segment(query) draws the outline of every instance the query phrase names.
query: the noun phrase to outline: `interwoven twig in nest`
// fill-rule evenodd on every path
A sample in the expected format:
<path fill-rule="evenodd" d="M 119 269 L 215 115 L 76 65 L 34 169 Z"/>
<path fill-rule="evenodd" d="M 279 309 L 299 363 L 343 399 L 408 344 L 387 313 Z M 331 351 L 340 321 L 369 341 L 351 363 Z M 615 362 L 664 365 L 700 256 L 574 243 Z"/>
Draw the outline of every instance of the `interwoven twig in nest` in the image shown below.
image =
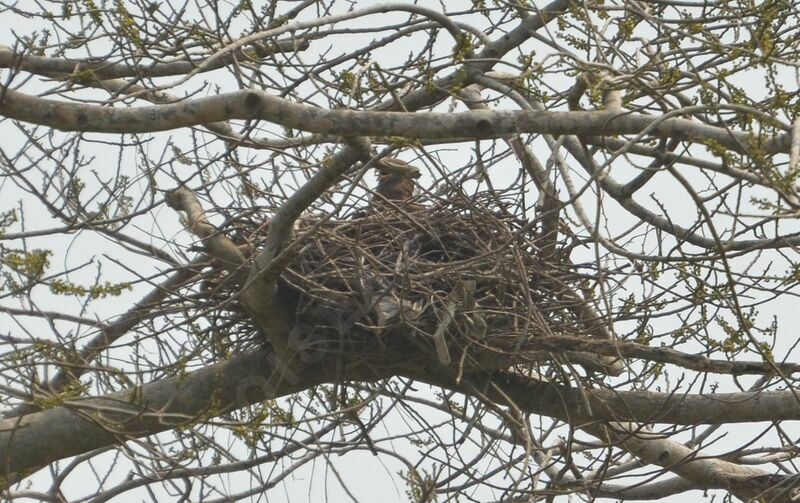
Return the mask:
<path fill-rule="evenodd" d="M 358 219 L 329 220 L 308 216 L 300 220 L 294 235 L 297 257 L 282 274 L 281 284 L 296 310 L 298 324 L 310 328 L 344 352 L 369 353 L 394 342 L 386 338 L 405 337 L 431 350 L 443 364 L 450 364 L 450 346 L 460 355 L 467 346 L 511 355 L 526 351 L 526 342 L 539 335 L 579 335 L 597 332 L 585 322 L 584 300 L 574 292 L 579 290 L 577 275 L 568 264 L 543 259 L 538 252 L 537 238 L 531 223 L 509 212 L 490 195 L 454 197 L 431 206 L 389 203 L 362 213 Z M 253 233 L 246 238 L 257 250 L 264 246 L 263 224 L 258 231 L 254 224 Z M 246 316 L 227 305 L 230 317 L 248 325 Z M 230 300 L 224 286 L 213 295 L 221 300 Z M 247 229 L 239 229 L 240 235 L 247 235 Z"/>
<path fill-rule="evenodd" d="M 289 285 L 302 294 L 298 311 L 303 318 L 311 317 L 321 307 L 346 314 L 350 320 L 369 328 L 377 335 L 402 324 L 412 335 L 433 337 L 445 323 L 450 338 L 464 338 L 506 351 L 519 348 L 526 338 L 568 331 L 572 334 L 584 332 L 563 293 L 564 281 L 551 281 L 560 274 L 553 264 L 544 264 L 538 255 L 534 232 L 528 223 L 496 207 L 478 203 L 473 199 L 457 199 L 431 206 L 386 207 L 354 220 L 330 221 L 316 227 L 312 235 L 305 236 L 302 228 L 298 229 L 298 238 L 307 240 L 302 252 L 283 275 Z"/>

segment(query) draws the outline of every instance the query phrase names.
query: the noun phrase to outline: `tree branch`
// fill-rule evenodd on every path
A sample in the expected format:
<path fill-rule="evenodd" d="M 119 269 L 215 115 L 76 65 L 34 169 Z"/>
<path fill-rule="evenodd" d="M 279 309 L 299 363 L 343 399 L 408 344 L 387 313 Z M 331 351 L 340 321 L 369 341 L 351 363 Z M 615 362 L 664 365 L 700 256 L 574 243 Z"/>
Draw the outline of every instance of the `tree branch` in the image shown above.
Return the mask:
<path fill-rule="evenodd" d="M 172 294 L 182 285 L 197 275 L 198 271 L 192 267 L 206 260 L 204 256 L 193 261 L 182 269 L 175 272 L 138 301 L 132 308 L 104 327 L 84 345 L 79 354 L 81 364 L 60 369 L 44 387 L 46 392 L 56 394 L 64 390 L 68 384 L 77 380 L 91 369 L 90 363 L 102 352 L 146 317 L 151 310 L 160 306 L 162 301 Z M 2 417 L 13 418 L 39 410 L 40 406 L 36 404 L 36 393 L 33 393 L 32 402 L 24 404 L 4 413 Z"/>
<path fill-rule="evenodd" d="M 154 132 L 235 119 L 259 119 L 283 126 L 320 134 L 340 134 L 344 132 L 353 136 L 395 136 L 430 139 L 453 138 L 495 138 L 516 133 L 589 136 L 645 133 L 662 138 L 681 136 L 701 142 L 714 142 L 734 152 L 745 152 L 744 146 L 751 142 L 749 133 L 732 131 L 682 118 L 668 118 L 636 113 L 622 114 L 604 111 L 555 112 L 530 110 L 514 111 L 502 110 L 443 113 L 422 112 L 418 113 L 361 111 L 325 109 L 294 103 L 258 90 L 246 90 L 184 101 L 180 103 L 146 107 L 122 108 L 71 103 L 26 95 L 1 86 L 0 114 L 10 118 L 67 131 L 114 133 L 135 133 Z M 767 154 L 789 153 L 790 134 L 762 137 L 761 151 Z"/>
<path fill-rule="evenodd" d="M 180 187 L 167 193 L 165 199 L 168 205 L 175 210 L 185 212 L 190 232 L 201 239 L 204 246 L 210 254 L 220 261 L 225 269 L 234 272 L 241 270 L 246 258 L 240 249 L 226 236 L 209 223 L 206 217 L 205 212 L 195 194 L 185 187 Z"/>
<path fill-rule="evenodd" d="M 287 244 L 297 219 L 316 199 L 334 184 L 359 160 L 369 156 L 369 141 L 361 138 L 348 138 L 348 144 L 338 153 L 324 163 L 314 176 L 286 200 L 277 211 L 271 223 L 266 247 L 255 256 L 246 284 L 242 291 L 242 302 L 257 322 L 279 356 L 285 360 L 285 364 L 290 365 L 288 336 L 291 329 L 291 324 L 287 310 L 283 304 L 284 300 L 278 297 L 276 279 L 289 260 L 294 258 Z"/>
<path fill-rule="evenodd" d="M 800 408 L 792 391 L 784 391 L 696 394 L 679 394 L 642 391 L 621 391 L 605 389 L 576 388 L 559 384 L 535 380 L 524 376 L 503 372 L 477 373 L 465 377 L 465 384 L 455 384 L 450 376 L 429 372 L 424 375 L 413 375 L 418 380 L 469 394 L 477 389 L 493 400 L 503 404 L 510 398 L 518 408 L 524 412 L 557 418 L 578 426 L 593 421 L 604 421 L 671 424 L 678 425 L 719 424 L 800 419 Z M 502 389 L 503 394 L 496 392 L 495 387 Z"/>
<path fill-rule="evenodd" d="M 10 46 L 0 45 L 0 68 L 10 68 L 40 75 L 51 76 L 60 74 L 67 77 L 87 72 L 94 78 L 100 80 L 135 77 L 140 78 L 152 78 L 181 75 L 191 72 L 207 61 L 207 57 L 190 60 L 178 60 L 170 62 L 132 65 L 127 63 L 116 63 L 94 58 L 82 59 L 56 58 L 16 53 Z M 252 44 L 255 57 L 262 58 L 275 53 L 303 51 L 309 47 L 309 41 L 300 37 L 296 39 L 278 40 L 273 42 Z M 241 54 L 229 54 L 205 65 L 202 71 L 212 71 L 235 63 L 239 60 L 252 60 L 253 56 L 249 56 Z"/>
<path fill-rule="evenodd" d="M 17 418 L 0 421 L 0 461 L 6 473 L 25 470 L 53 461 L 117 443 L 127 438 L 139 438 L 193 423 L 200 417 L 213 417 L 250 404 L 300 391 L 319 384 L 336 380 L 372 380 L 387 377 L 402 369 L 349 366 L 345 375 L 338 376 L 335 363 L 323 361 L 316 364 L 314 372 L 294 373 L 280 362 L 271 351 L 258 351 L 240 355 L 210 367 L 101 397 L 66 402 L 61 406 Z M 471 394 L 477 389 L 503 404 L 509 396 L 522 411 L 558 418 L 580 427 L 594 421 L 639 422 L 654 422 L 691 425 L 790 420 L 800 420 L 800 410 L 791 391 L 754 392 L 701 395 L 681 395 L 640 391 L 620 391 L 600 389 L 579 389 L 505 373 L 470 374 L 458 385 L 450 375 L 427 374 L 412 376 L 421 381 Z"/>

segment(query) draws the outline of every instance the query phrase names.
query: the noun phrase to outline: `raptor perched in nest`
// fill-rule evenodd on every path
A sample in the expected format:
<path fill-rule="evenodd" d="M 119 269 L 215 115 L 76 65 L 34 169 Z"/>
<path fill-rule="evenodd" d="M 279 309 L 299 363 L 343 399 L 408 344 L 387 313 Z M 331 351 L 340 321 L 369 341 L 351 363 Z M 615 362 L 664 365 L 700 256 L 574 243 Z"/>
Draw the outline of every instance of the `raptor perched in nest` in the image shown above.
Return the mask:
<path fill-rule="evenodd" d="M 418 169 L 397 158 L 383 158 L 376 162 L 376 170 L 378 174 L 378 184 L 373 194 L 370 205 L 371 209 L 377 210 L 392 204 L 404 203 L 413 197 L 415 190 L 415 184 L 414 180 L 420 177 L 420 173 Z"/>

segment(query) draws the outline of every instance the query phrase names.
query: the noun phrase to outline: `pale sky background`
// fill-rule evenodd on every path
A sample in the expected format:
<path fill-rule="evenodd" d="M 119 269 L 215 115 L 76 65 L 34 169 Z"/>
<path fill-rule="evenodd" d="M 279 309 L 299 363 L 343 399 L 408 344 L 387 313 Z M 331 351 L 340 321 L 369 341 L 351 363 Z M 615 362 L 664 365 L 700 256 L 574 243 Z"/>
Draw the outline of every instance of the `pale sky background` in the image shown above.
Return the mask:
<path fill-rule="evenodd" d="M 408 501 L 405 484 L 397 475 L 403 465 L 387 456 L 374 457 L 366 450 L 340 457 L 320 458 L 294 474 L 261 497 L 253 497 L 249 501 L 348 501 L 349 497 L 338 480 L 345 480 L 348 491 L 359 501 L 378 500 L 388 502 Z M 55 243 L 52 237 L 28 241 L 28 247 L 54 248 L 53 269 L 75 265 L 90 257 L 110 253 L 125 265 L 144 275 L 155 272 L 154 264 L 132 253 L 125 253 L 96 233 L 77 233 L 69 236 L 67 241 Z M 195 240 L 181 227 L 176 212 L 161 206 L 152 220 L 138 219 L 138 225 L 149 223 L 139 230 L 139 236 L 154 235 L 154 243 L 174 241 L 187 246 Z M 19 204 L 28 210 L 25 215 L 28 229 L 56 227 L 59 223 L 51 220 L 30 197 L 23 194 L 7 179 L 0 182 L 0 212 Z M 679 223 L 691 221 L 696 213 L 691 205 L 680 200 L 684 191 L 666 175 L 662 175 L 657 184 L 648 185 L 648 189 L 669 205 L 670 217 Z M 774 316 L 783 321 L 779 333 L 782 340 L 778 347 L 784 350 L 797 339 L 789 321 L 798 306 L 796 298 L 785 297 L 760 308 L 760 320 L 767 320 Z M 325 41 L 317 41 L 300 56 L 307 64 L 321 57 L 327 59 L 364 45 L 364 35 L 336 36 L 336 47 L 323 56 L 331 45 Z M 148 289 L 148 285 L 141 285 L 121 297 L 95 301 L 84 316 L 106 319 L 119 313 L 122 308 L 134 302 Z M 22 37 L 43 26 L 2 13 L 0 21 L 1 44 L 12 45 L 14 34 Z M 94 151 L 85 143 L 83 155 L 96 155 L 98 160 L 91 167 L 100 179 L 111 177 L 117 166 L 116 152 L 96 143 Z M 475 148 L 473 142 L 455 145 L 433 147 L 428 150 L 447 163 L 460 167 L 472 156 Z M 191 148 L 189 130 L 177 130 L 152 135 L 144 155 L 159 155 L 167 141 Z M 760 432 L 766 425 L 739 425 L 727 431 L 734 433 L 733 443 L 724 437 L 704 453 L 717 454 L 740 444 L 741 436 Z M 71 475 L 65 487 L 70 493 L 67 498 L 86 496 L 94 480 L 85 465 Z M 382 66 L 401 62 L 407 55 L 402 48 L 422 43 L 426 36 L 422 33 L 382 50 Z M 378 434 L 392 435 L 405 430 L 415 419 L 410 412 L 399 409 L 378 427 Z M 42 293 L 36 297 L 42 308 L 78 313 L 80 309 L 79 301 Z M 237 84 L 222 71 L 202 74 L 182 89 L 189 91 L 205 81 L 216 83 L 225 91 L 234 91 Z M 384 13 L 346 22 L 342 26 L 355 28 L 403 21 L 405 13 Z M 0 315 L 5 331 L 23 337 L 26 330 L 32 331 L 47 330 L 47 324 L 38 320 L 23 319 L 19 325 Z M 512 159 L 507 159 L 492 168 L 493 180 L 501 185 L 512 180 L 518 167 Z M 159 494 L 160 488 L 154 484 L 152 494 L 141 488 L 111 501 L 154 501 L 153 493 L 160 501 L 173 501 L 169 497 Z M 0 137 L 5 149 L 22 140 L 19 132 L 7 122 L 0 125 Z M 622 222 L 631 222 L 635 219 L 606 198 L 608 217 L 624 229 Z M 245 474 L 230 474 L 226 490 L 230 495 L 250 488 Z M 407 454 L 410 459 L 418 459 L 419 448 L 397 440 L 391 447 Z M 46 474 L 29 478 L 33 489 L 45 490 L 50 477 Z M 545 162 L 550 152 L 541 140 L 533 142 L 533 150 Z M 694 491 L 664 501 L 699 501 L 702 492 Z M 132 156 L 121 159 L 123 171 L 136 174 L 136 159 Z M 94 270 L 90 269 L 70 279 L 83 284 L 90 282 Z M 446 33 L 441 33 L 437 43 L 446 53 L 453 44 Z M 458 19 L 483 29 L 486 20 L 479 16 Z M 465 442 L 460 453 L 467 460 L 478 449 Z M 456 2 L 417 2 L 435 10 Z M 721 390 L 735 390 L 725 376 L 709 376 L 722 382 Z M 674 318 L 656 322 L 661 331 L 678 322 Z M 121 267 L 102 259 L 106 264 L 106 273 L 118 270 L 127 275 Z M 88 191 L 99 183 L 84 172 Z M 588 195 L 583 201 L 585 209 L 593 210 L 592 196 Z M 490 496 L 485 493 L 466 496 L 485 502 Z M 98 457 L 97 462 L 112 462 L 112 452 Z M 413 153 L 409 151 L 400 155 L 406 160 L 415 161 Z M 239 155 L 268 155 L 262 152 L 247 152 L 243 148 Z M 106 140 L 112 139 L 111 135 L 90 135 L 85 136 Z M 572 85 L 572 78 L 564 76 L 563 89 Z M 754 95 L 763 90 L 754 80 L 752 88 Z M 681 376 L 678 372 L 670 374 L 671 384 Z M 264 464 L 262 471 L 266 476 L 273 466 Z M 530 41 L 524 47 L 528 51 L 538 46 Z M 349 9 L 349 2 L 341 2 L 341 11 Z M 787 74 L 787 86 L 797 86 Z M 123 479 L 127 471 L 119 470 L 117 476 Z M 25 86 L 23 90 L 30 93 L 35 86 Z M 419 386 L 421 394 L 431 392 Z M 265 2 L 253 1 L 257 8 Z M 272 126 L 262 123 L 263 131 Z M 166 432 L 162 437 L 169 438 L 173 434 Z M 240 444 L 236 451 L 245 453 Z M 439 106 L 445 110 L 450 102 Z M 547 2 L 535 1 L 540 7 Z M 432 424 L 437 418 L 427 417 Z M 169 77 L 162 82 L 177 80 Z M 365 35 L 370 39 L 379 35 Z M 375 183 L 370 175 L 368 183 Z M 103 172 L 106 161 L 108 172 Z"/>

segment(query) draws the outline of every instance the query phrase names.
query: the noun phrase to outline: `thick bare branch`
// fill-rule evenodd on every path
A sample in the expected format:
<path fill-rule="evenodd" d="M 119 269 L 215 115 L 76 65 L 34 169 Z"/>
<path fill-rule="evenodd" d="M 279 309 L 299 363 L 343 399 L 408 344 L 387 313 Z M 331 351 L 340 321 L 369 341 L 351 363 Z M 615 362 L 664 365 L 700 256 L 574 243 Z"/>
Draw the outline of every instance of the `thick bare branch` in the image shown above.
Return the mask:
<path fill-rule="evenodd" d="M 116 443 L 127 438 L 139 438 L 194 422 L 198 416 L 213 417 L 252 403 L 303 390 L 328 381 L 336 376 L 336 365 L 315 365 L 315 371 L 297 374 L 290 371 L 269 352 L 259 351 L 238 356 L 207 368 L 102 397 L 70 401 L 48 410 L 0 422 L 0 457 L 6 472 L 19 471 Z M 681 424 L 709 424 L 800 419 L 800 410 L 791 391 L 681 395 L 641 391 L 581 390 L 551 383 L 532 381 L 527 377 L 496 374 L 469 377 L 468 384 L 458 385 L 452 377 L 421 377 L 437 385 L 469 392 L 477 388 L 502 403 L 510 396 L 516 406 L 526 412 L 560 418 L 578 426 L 597 421 L 627 421 Z M 352 367 L 347 374 L 339 377 L 349 380 L 368 380 L 385 377 L 389 369 L 383 369 L 379 375 L 374 369 Z M 503 394 L 495 391 L 498 385 Z M 587 398 L 590 410 L 584 405 Z"/>
<path fill-rule="evenodd" d="M 622 391 L 607 389 L 577 389 L 559 384 L 536 381 L 523 376 L 505 373 L 489 373 L 481 375 L 477 374 L 470 376 L 468 387 L 461 386 L 455 389 L 479 389 L 491 398 L 501 402 L 510 398 L 522 411 L 561 419 L 579 426 L 592 421 L 607 421 L 688 425 L 738 423 L 764 421 L 773 416 L 780 420 L 800 417 L 800 413 L 794 393 L 788 391 L 693 394 L 664 393 L 645 391 Z M 430 376 L 421 380 L 453 389 L 453 383 L 446 377 Z M 493 391 L 497 386 L 502 392 Z"/>
<path fill-rule="evenodd" d="M 127 438 L 137 438 L 192 423 L 202 415 L 213 417 L 260 400 L 277 397 L 305 389 L 326 379 L 323 368 L 316 374 L 283 376 L 279 367 L 267 352 L 254 352 L 184 375 L 102 397 L 67 402 L 60 406 L 41 412 L 3 421 L 0 426 L 0 459 L 5 473 L 29 469 L 51 461 L 83 453 L 123 441 Z"/>
<path fill-rule="evenodd" d="M 79 81 L 94 79 L 101 80 L 131 77 L 150 78 L 183 75 L 196 69 L 203 63 L 203 71 L 212 71 L 234 63 L 239 59 L 246 61 L 253 60 L 253 55 L 259 59 L 275 53 L 302 51 L 309 47 L 308 39 L 298 38 L 251 44 L 253 54 L 249 56 L 242 54 L 235 55 L 231 54 L 216 59 L 213 63 L 206 64 L 207 57 L 190 60 L 180 59 L 170 62 L 155 62 L 147 64 L 132 65 L 127 63 L 118 63 L 95 59 L 67 59 L 15 53 L 11 47 L 0 45 L 0 68 L 10 68 L 35 74 L 49 76 L 60 75 L 67 78 L 73 77 Z"/>
<path fill-rule="evenodd" d="M 701 141 L 714 142 L 736 152 L 746 152 L 746 147 L 750 142 L 748 134 L 680 118 L 665 118 L 636 113 L 621 114 L 614 112 L 482 111 L 451 113 L 417 113 L 326 110 L 291 102 L 257 90 L 240 91 L 155 107 L 115 108 L 75 104 L 29 96 L 3 87 L 0 114 L 10 118 L 67 131 L 89 131 L 109 133 L 138 133 L 162 131 L 234 119 L 260 119 L 287 127 L 320 134 L 346 134 L 356 136 L 398 136 L 408 138 L 495 138 L 519 132 L 559 135 L 572 134 L 579 136 L 593 135 L 648 134 L 665 138 L 679 136 Z M 761 141 L 763 151 L 772 154 L 790 151 L 790 134 L 764 137 Z"/>

